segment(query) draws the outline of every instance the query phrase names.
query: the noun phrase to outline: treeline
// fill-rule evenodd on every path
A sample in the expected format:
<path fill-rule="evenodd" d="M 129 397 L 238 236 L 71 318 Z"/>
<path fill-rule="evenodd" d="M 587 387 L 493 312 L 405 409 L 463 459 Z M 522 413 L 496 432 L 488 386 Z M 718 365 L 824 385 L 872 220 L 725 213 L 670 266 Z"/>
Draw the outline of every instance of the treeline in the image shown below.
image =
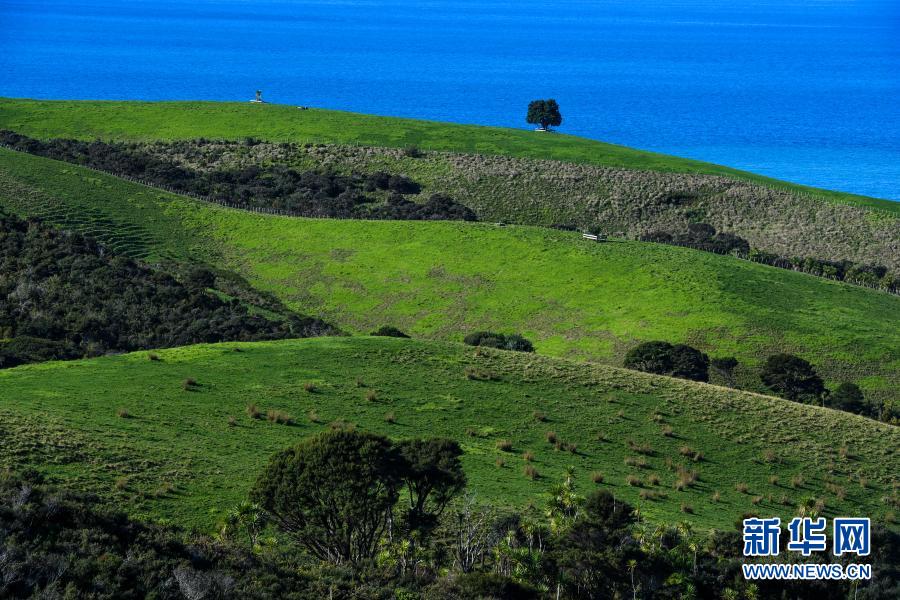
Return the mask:
<path fill-rule="evenodd" d="M 241 598 L 421 600 L 496 600 L 628 598 L 717 600 L 734 598 L 836 600 L 851 597 L 861 600 L 896 598 L 900 591 L 900 536 L 889 529 L 873 524 L 872 553 L 865 561 L 873 566 L 873 579 L 859 584 L 841 581 L 746 581 L 741 571 L 743 543 L 738 531 L 696 532 L 687 524 L 669 526 L 646 523 L 639 510 L 601 490 L 581 496 L 570 471 L 534 507 L 523 512 L 480 503 L 465 492 L 465 477 L 459 465 L 460 447 L 448 440 L 411 440 L 395 443 L 383 437 L 344 429 L 318 435 L 274 456 L 250 493 L 253 498 L 233 508 L 213 537 L 137 522 L 104 508 L 97 498 L 47 487 L 34 472 L 18 476 L 0 473 L 0 598 Z M 815 552 L 809 559 L 786 551 L 786 533 L 780 549 L 787 562 L 851 562 L 856 559 Z"/>
<path fill-rule="evenodd" d="M 411 220 L 457 220 L 474 221 L 478 219 L 473 211 L 444 194 L 432 194 L 424 204 L 411 201 L 406 196 L 420 193 L 422 186 L 402 175 L 381 172 L 345 175 L 315 171 L 298 171 L 282 165 L 261 166 L 251 165 L 238 168 L 219 168 L 202 172 L 146 152 L 135 145 L 65 139 L 37 140 L 6 130 L 0 132 L 0 144 L 27 153 L 77 164 L 122 176 L 139 179 L 170 190 L 240 207 L 273 210 L 297 216 L 341 218 Z"/>
<path fill-rule="evenodd" d="M 798 271 L 817 276 L 882 290 L 895 294 L 900 294 L 900 275 L 891 273 L 885 266 L 857 264 L 848 260 L 832 261 L 813 258 L 786 257 L 752 248 L 747 240 L 731 233 L 719 232 L 711 225 L 704 223 L 691 223 L 686 232 L 674 233 L 663 231 L 655 231 L 644 234 L 640 239 L 646 241 L 684 246 L 720 254 L 729 254 L 771 266 Z"/>
<path fill-rule="evenodd" d="M 823 406 L 895 424 L 900 420 L 896 407 L 890 404 L 876 404 L 867 400 L 858 385 L 852 382 L 842 382 L 833 390 L 828 389 L 812 364 L 800 357 L 784 353 L 778 353 L 768 357 L 758 373 L 760 382 L 773 394 L 792 401 Z M 664 341 L 648 341 L 635 346 L 626 353 L 624 367 L 645 372 L 702 382 L 709 382 L 711 369 L 730 387 L 735 387 L 735 371 L 740 363 L 732 356 L 711 358 L 705 353 L 685 344 L 674 344 Z"/>
<path fill-rule="evenodd" d="M 312 336 L 337 333 L 333 327 L 318 319 L 286 313 L 282 321 L 253 314 L 238 300 L 224 300 L 206 291 L 215 283 L 215 274 L 197 267 L 184 274 L 181 281 L 167 273 L 152 269 L 131 259 L 112 254 L 89 238 L 49 227 L 36 220 L 25 220 L 0 213 L 0 367 L 10 367 L 25 363 L 57 359 L 72 359 L 112 352 L 228 341 L 247 341 Z"/>

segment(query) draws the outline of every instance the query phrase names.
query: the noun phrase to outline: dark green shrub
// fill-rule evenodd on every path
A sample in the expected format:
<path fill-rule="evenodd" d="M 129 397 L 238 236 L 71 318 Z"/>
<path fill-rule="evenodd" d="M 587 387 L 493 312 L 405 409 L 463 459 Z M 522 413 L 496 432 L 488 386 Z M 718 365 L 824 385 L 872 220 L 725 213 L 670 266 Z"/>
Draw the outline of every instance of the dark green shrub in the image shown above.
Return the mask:
<path fill-rule="evenodd" d="M 726 380 L 727 384 L 733 386 L 734 382 L 734 371 L 738 365 L 738 360 L 734 357 L 719 357 L 710 359 L 710 366 L 721 375 L 722 378 Z"/>
<path fill-rule="evenodd" d="M 627 353 L 624 362 L 624 367 L 651 373 L 665 375 L 706 382 L 708 378 L 709 359 L 707 355 L 692 347 L 682 344 L 675 345 L 662 341 L 651 341 L 643 343 L 632 349 Z"/>
<path fill-rule="evenodd" d="M 671 375 L 675 377 L 697 381 L 708 382 L 709 378 L 708 369 L 710 361 L 707 355 L 692 347 L 683 344 L 679 344 L 672 347 L 671 351 L 672 361 L 672 370 Z"/>
<path fill-rule="evenodd" d="M 823 380 L 816 373 L 812 365 L 802 358 L 792 355 L 783 353 L 770 356 L 766 361 L 760 373 L 760 377 L 764 384 L 777 394 L 787 399 L 795 401 L 815 401 L 821 399 L 826 390 Z"/>
<path fill-rule="evenodd" d="M 185 276 L 185 284 L 189 287 L 202 289 L 214 287 L 216 280 L 215 273 L 209 269 L 204 267 L 194 267 L 189 269 Z"/>
<path fill-rule="evenodd" d="M 863 392 L 856 384 L 849 382 L 843 382 L 827 398 L 826 405 L 835 409 L 870 417 L 877 417 L 877 410 L 870 404 L 865 399 Z"/>
<path fill-rule="evenodd" d="M 505 335 L 486 331 L 478 331 L 469 334 L 464 337 L 464 343 L 471 346 L 482 346 L 496 348 L 501 348 L 505 340 Z"/>
<path fill-rule="evenodd" d="M 464 343 L 471 346 L 478 346 L 509 350 L 525 352 L 533 352 L 534 348 L 531 342 L 519 334 L 512 334 L 508 335 L 487 331 L 479 331 L 468 334 L 464 338 Z"/>
<path fill-rule="evenodd" d="M 511 334 L 506 337 L 503 345 L 504 349 L 523 352 L 534 352 L 534 345 L 528 340 L 519 334 Z"/>
<path fill-rule="evenodd" d="M 410 336 L 403 332 L 399 329 L 393 326 L 382 326 L 376 330 L 371 333 L 372 336 L 379 336 L 401 338 L 409 338 Z"/>
<path fill-rule="evenodd" d="M 417 146 L 411 145 L 413 146 L 407 146 L 403 151 L 404 156 L 411 158 L 420 158 L 425 155 Z"/>
<path fill-rule="evenodd" d="M 672 370 L 672 344 L 661 341 L 653 341 L 643 343 L 628 351 L 624 360 L 624 367 L 637 370 L 649 373 L 662 374 L 669 374 Z"/>

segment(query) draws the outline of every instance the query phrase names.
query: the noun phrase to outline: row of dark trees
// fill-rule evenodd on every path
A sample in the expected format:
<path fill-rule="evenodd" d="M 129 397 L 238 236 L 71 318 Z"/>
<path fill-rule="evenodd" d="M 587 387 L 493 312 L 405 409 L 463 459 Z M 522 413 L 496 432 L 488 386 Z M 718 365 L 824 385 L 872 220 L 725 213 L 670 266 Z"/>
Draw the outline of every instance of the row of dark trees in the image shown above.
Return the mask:
<path fill-rule="evenodd" d="M 809 362 L 791 354 L 779 353 L 768 357 L 759 372 L 760 381 L 776 395 L 797 402 L 816 404 L 877 419 L 890 421 L 896 417 L 889 407 L 878 406 L 866 400 L 859 386 L 851 382 L 843 382 L 833 392 L 827 389 L 823 380 Z M 642 343 L 628 351 L 624 360 L 624 367 L 645 372 L 704 382 L 709 382 L 710 368 L 717 372 L 728 385 L 734 386 L 734 372 L 739 362 L 733 357 L 712 358 L 697 349 L 685 344 L 673 344 L 663 341 L 650 341 Z"/>
<path fill-rule="evenodd" d="M 167 189 L 245 208 L 259 208 L 310 217 L 410 220 L 478 220 L 473 211 L 444 194 L 433 194 L 423 203 L 413 202 L 404 196 L 421 193 L 421 186 L 403 175 L 381 172 L 345 175 L 324 171 L 298 171 L 282 165 L 263 166 L 253 165 L 240 168 L 222 168 L 204 171 L 188 168 L 170 159 L 151 154 L 134 144 L 63 139 L 37 140 L 9 131 L 0 131 L 0 144 L 28 153 L 82 165 L 114 174 L 139 179 Z"/>
<path fill-rule="evenodd" d="M 705 223 L 691 223 L 685 232 L 675 233 L 663 231 L 652 231 L 641 236 L 640 240 L 685 246 L 705 251 L 721 254 L 732 254 L 746 259 L 776 267 L 798 271 L 817 276 L 875 288 L 894 293 L 900 293 L 900 276 L 892 273 L 885 266 L 859 264 L 848 260 L 834 261 L 812 258 L 786 257 L 752 248 L 748 241 L 734 234 L 725 232 L 717 232 L 713 226 Z"/>
<path fill-rule="evenodd" d="M 155 270 L 128 258 L 110 253 L 91 239 L 49 227 L 38 221 L 0 214 L 0 340 L 0 367 L 11 367 L 23 363 L 94 356 L 113 351 L 127 351 L 226 341 L 248 341 L 333 334 L 338 330 L 318 319 L 287 313 L 281 321 L 249 313 L 242 301 L 225 301 L 207 291 L 216 282 L 215 274 L 203 269 L 190 269 L 181 280 L 161 270 Z"/>
<path fill-rule="evenodd" d="M 0 598 L 225 598 L 469 600 L 636 598 L 657 599 L 785 598 L 819 600 L 896 598 L 900 592 L 900 535 L 876 525 L 872 541 L 873 580 L 860 584 L 831 581 L 746 581 L 741 573 L 742 543 L 737 531 L 697 533 L 688 526 L 648 526 L 633 507 L 602 490 L 583 496 L 578 493 L 571 470 L 546 496 L 543 509 L 523 512 L 481 504 L 464 494 L 466 478 L 460 466 L 460 446 L 440 439 L 393 442 L 378 435 L 341 429 L 316 436 L 274 456 L 253 487 L 251 498 L 229 514 L 217 539 L 138 522 L 104 508 L 97 498 L 47 487 L 36 474 L 0 475 Z M 820 553 L 807 558 L 791 554 L 790 562 L 851 561 Z M 273 542 L 272 525 L 283 538 Z"/>

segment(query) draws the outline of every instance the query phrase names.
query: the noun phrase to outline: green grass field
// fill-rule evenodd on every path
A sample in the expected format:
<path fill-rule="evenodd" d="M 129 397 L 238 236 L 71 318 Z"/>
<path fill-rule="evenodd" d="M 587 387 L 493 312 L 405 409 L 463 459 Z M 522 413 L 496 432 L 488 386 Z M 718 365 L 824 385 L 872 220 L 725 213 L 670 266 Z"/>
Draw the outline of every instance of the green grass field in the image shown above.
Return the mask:
<path fill-rule="evenodd" d="M 382 324 L 393 324 L 419 337 L 459 341 L 466 331 L 483 328 L 522 332 L 534 341 L 541 354 L 620 364 L 625 351 L 641 340 L 660 339 L 694 344 L 715 356 L 734 355 L 746 365 L 739 373 L 743 386 L 759 385 L 753 368 L 769 353 L 792 351 L 814 362 L 832 386 L 843 380 L 857 381 L 872 398 L 897 400 L 900 368 L 900 298 L 840 283 L 689 249 L 634 242 L 586 243 L 576 234 L 531 227 L 504 227 L 471 223 L 346 221 L 272 217 L 228 209 L 172 195 L 56 161 L 0 150 L 0 205 L 20 214 L 41 216 L 53 223 L 92 234 L 131 254 L 153 262 L 163 259 L 204 262 L 241 273 L 257 288 L 273 293 L 294 309 L 326 318 L 349 331 L 363 334 Z"/>
<path fill-rule="evenodd" d="M 476 350 L 457 344 L 357 337 L 199 346 L 161 351 L 153 362 L 146 352 L 74 362 L 40 364 L 0 371 L 0 458 L 4 464 L 37 467 L 71 487 L 94 491 L 132 513 L 208 529 L 245 494 L 270 454 L 340 420 L 392 437 L 447 436 L 461 441 L 470 488 L 483 500 L 521 508 L 532 502 L 539 506 L 549 485 L 559 481 L 568 465 L 574 466 L 582 493 L 597 487 L 590 474 L 602 473 L 602 487 L 635 504 L 651 519 L 674 522 L 689 518 L 697 528 L 729 528 L 746 511 L 791 516 L 806 497 L 823 501 L 825 514 L 889 515 L 900 466 L 898 429 L 860 417 L 748 393 L 601 366 L 581 365 L 527 354 Z M 293 426 L 251 419 L 245 408 L 252 402 L 263 412 L 281 409 L 296 418 Z M 682 491 L 674 488 L 680 469 L 692 471 L 697 481 Z M 524 474 L 526 450 L 534 453 L 535 481 Z M 548 431 L 577 450 L 557 450 L 546 438 Z M 185 392 L 182 381 L 194 377 L 199 386 Z M 512 442 L 511 451 L 497 449 L 500 439 Z M 640 487 L 625 483 L 629 474 L 641 480 Z M 684 504 L 695 511 L 690 517 L 681 512 Z M 468 371 L 494 380 L 471 379 Z"/>
<path fill-rule="evenodd" d="M 900 203 L 793 184 L 714 164 L 639 150 L 559 133 L 549 134 L 517 129 L 453 124 L 316 109 L 300 110 L 294 106 L 269 104 L 198 102 L 62 101 L 0 99 L 0 127 L 36 137 L 67 137 L 80 139 L 159 140 L 204 138 L 217 139 L 240 139 L 250 136 L 266 140 L 396 147 L 416 146 L 427 150 L 490 154 L 588 163 L 611 167 L 719 175 L 747 180 L 775 188 L 808 193 L 825 200 L 877 208 L 900 216 Z"/>

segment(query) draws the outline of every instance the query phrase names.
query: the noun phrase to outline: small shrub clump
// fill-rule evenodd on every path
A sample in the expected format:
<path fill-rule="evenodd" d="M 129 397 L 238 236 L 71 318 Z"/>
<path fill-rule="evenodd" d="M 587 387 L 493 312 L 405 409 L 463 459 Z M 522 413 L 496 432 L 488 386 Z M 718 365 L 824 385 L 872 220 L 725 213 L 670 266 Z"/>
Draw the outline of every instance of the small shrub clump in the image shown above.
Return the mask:
<path fill-rule="evenodd" d="M 382 326 L 371 333 L 372 336 L 390 337 L 399 338 L 409 338 L 411 337 L 396 327 L 392 326 Z"/>
<path fill-rule="evenodd" d="M 279 424 L 290 425 L 294 423 L 293 418 L 287 413 L 283 411 L 279 410 L 270 409 L 267 413 L 267 420 L 270 422 Z"/>
<path fill-rule="evenodd" d="M 524 352 L 534 352 L 534 345 L 528 340 L 519 334 L 509 334 L 509 335 L 486 331 L 479 331 L 468 334 L 464 338 L 464 343 L 471 346 L 484 347 Z"/>
<path fill-rule="evenodd" d="M 624 363 L 624 367 L 645 372 L 704 382 L 710 381 L 708 372 L 710 361 L 707 355 L 690 346 L 682 344 L 674 345 L 664 341 L 651 341 L 643 343 L 627 352 Z"/>

